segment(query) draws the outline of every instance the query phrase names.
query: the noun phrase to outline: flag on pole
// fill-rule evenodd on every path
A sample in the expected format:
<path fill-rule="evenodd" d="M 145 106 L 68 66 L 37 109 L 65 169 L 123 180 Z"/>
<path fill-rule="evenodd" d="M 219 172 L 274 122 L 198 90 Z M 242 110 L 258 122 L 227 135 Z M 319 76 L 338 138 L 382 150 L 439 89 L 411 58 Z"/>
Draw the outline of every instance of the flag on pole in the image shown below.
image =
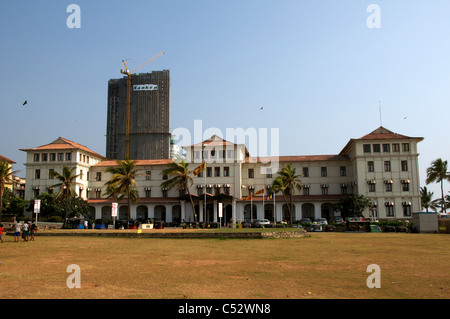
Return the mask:
<path fill-rule="evenodd" d="M 201 165 L 194 169 L 193 174 L 196 176 L 201 172 L 204 170 L 205 170 L 205 162 L 201 164 Z"/>
<path fill-rule="evenodd" d="M 250 193 L 245 200 L 249 200 L 253 197 L 252 196 Z"/>
<path fill-rule="evenodd" d="M 264 190 L 265 189 L 262 189 L 258 191 L 255 193 L 255 196 L 261 194 L 263 194 Z"/>

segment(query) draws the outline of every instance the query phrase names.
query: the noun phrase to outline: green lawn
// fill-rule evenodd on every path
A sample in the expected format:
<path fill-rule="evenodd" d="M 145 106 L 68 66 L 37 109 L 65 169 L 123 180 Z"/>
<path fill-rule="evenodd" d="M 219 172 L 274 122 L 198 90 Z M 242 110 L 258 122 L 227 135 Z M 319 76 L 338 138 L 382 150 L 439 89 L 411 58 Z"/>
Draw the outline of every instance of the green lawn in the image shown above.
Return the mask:
<path fill-rule="evenodd" d="M 126 299 L 145 298 L 174 298 L 283 299 L 323 298 L 340 299 L 358 298 L 371 299 L 450 298 L 450 278 L 448 274 L 450 263 L 449 234 L 362 233 L 310 233 L 310 237 L 285 239 L 170 239 L 63 236 L 36 236 L 36 241 L 13 243 L 13 236 L 4 236 L 4 243 L 0 243 L 0 299 L 15 298 L 122 298 Z M 81 288 L 68 289 L 66 282 L 68 277 L 67 266 L 77 264 L 81 271 Z M 381 288 L 368 288 L 366 282 L 369 275 L 366 268 L 372 264 L 380 265 Z M 232 231 L 227 228 L 219 231 Z"/>

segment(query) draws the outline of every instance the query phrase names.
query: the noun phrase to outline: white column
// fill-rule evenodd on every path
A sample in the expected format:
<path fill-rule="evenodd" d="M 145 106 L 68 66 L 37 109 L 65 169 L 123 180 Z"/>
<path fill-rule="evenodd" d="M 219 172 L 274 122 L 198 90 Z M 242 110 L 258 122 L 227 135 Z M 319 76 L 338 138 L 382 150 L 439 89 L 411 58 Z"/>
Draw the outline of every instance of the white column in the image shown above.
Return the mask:
<path fill-rule="evenodd" d="M 314 203 L 314 218 L 317 219 L 321 217 L 321 205 L 323 204 L 319 203 Z"/>
<path fill-rule="evenodd" d="M 154 219 L 155 215 L 154 217 L 154 211 L 155 205 L 151 204 L 148 204 L 147 206 L 148 214 L 148 218 Z"/>
<path fill-rule="evenodd" d="M 295 223 L 295 220 L 301 220 L 302 216 L 301 205 L 301 203 L 294 203 L 295 209 L 295 215 L 293 220 Z"/>
<path fill-rule="evenodd" d="M 101 219 L 102 217 L 102 206 L 100 205 L 96 205 L 95 208 L 95 219 Z"/>
<path fill-rule="evenodd" d="M 136 219 L 137 213 L 136 214 L 137 209 L 137 206 L 132 204 L 131 205 L 130 218 L 132 219 Z"/>
<path fill-rule="evenodd" d="M 166 207 L 166 222 L 172 222 L 172 204 L 167 204 Z"/>
<path fill-rule="evenodd" d="M 217 200 L 213 200 L 213 222 L 217 222 L 218 219 L 217 218 L 218 213 L 217 209 L 218 203 L 217 205 Z"/>
<path fill-rule="evenodd" d="M 203 222 L 203 210 L 204 202 L 203 200 L 199 200 L 199 220 L 197 221 L 202 222 Z"/>
<path fill-rule="evenodd" d="M 235 227 L 236 221 L 236 202 L 234 199 L 232 202 L 232 220 L 233 228 Z"/>
<path fill-rule="evenodd" d="M 187 201 L 183 200 L 181 202 L 181 221 L 184 222 L 182 221 L 187 221 L 186 218 L 186 211 L 185 206 L 186 202 Z"/>

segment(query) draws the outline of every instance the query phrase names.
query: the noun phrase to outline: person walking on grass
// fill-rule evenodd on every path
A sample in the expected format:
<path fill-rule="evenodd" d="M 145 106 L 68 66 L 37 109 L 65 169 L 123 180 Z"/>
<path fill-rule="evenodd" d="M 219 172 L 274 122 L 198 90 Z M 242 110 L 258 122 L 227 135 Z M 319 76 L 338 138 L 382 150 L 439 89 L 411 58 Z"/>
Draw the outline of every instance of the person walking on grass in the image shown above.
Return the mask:
<path fill-rule="evenodd" d="M 21 224 L 16 222 L 14 225 L 14 242 L 19 242 L 19 240 L 21 233 L 21 226 L 22 226 Z"/>
<path fill-rule="evenodd" d="M 34 238 L 34 234 L 37 230 L 37 226 L 35 222 L 34 221 L 30 227 L 30 241 L 34 241 L 35 240 Z"/>
<path fill-rule="evenodd" d="M 28 223 L 26 222 L 25 221 L 22 227 L 22 238 L 24 241 L 28 241 Z"/>
<path fill-rule="evenodd" d="M 2 234 L 3 236 L 4 228 L 2 224 L 0 224 L 0 225 L 0 240 L 3 244 Z"/>

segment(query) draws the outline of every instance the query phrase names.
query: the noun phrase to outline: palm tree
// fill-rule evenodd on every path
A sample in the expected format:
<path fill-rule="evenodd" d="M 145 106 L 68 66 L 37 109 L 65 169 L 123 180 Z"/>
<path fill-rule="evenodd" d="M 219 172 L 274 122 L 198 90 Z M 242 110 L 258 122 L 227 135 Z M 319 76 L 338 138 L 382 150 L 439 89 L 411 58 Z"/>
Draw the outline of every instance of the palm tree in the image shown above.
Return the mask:
<path fill-rule="evenodd" d="M 441 191 L 441 210 L 442 212 L 446 212 L 444 196 L 443 185 L 443 181 L 445 180 L 450 181 L 450 173 L 447 172 L 447 161 L 444 161 L 440 158 L 437 159 L 431 163 L 431 167 L 427 168 L 426 172 L 427 172 L 426 184 L 428 185 L 429 184 L 433 182 L 439 183 L 440 181 Z"/>
<path fill-rule="evenodd" d="M 183 192 L 187 191 L 192 206 L 192 210 L 194 215 L 194 221 L 197 226 L 197 217 L 194 205 L 189 187 L 193 184 L 193 180 L 191 176 L 190 177 L 191 170 L 188 168 L 189 164 L 183 160 L 178 160 L 180 161 L 170 163 L 167 168 L 161 173 L 165 175 L 172 178 L 165 181 L 160 186 L 169 190 L 176 187 L 178 191 Z"/>
<path fill-rule="evenodd" d="M 300 175 L 296 175 L 296 169 L 287 164 L 282 169 L 278 174 L 278 176 L 281 180 L 281 182 L 285 191 L 290 197 L 289 211 L 290 227 L 293 223 L 292 219 L 293 217 L 293 197 L 296 189 L 300 191 L 302 188 L 301 184 Z"/>
<path fill-rule="evenodd" d="M 427 187 L 425 186 L 420 188 L 421 203 L 422 207 L 426 209 L 427 213 L 429 208 L 430 208 L 434 211 L 436 211 L 437 205 L 436 206 L 436 201 L 432 200 L 432 198 L 434 194 L 434 192 L 428 191 Z"/>
<path fill-rule="evenodd" d="M 50 174 L 51 177 L 58 179 L 60 183 L 50 186 L 53 187 L 59 187 L 59 190 L 54 199 L 61 204 L 67 203 L 70 198 L 77 196 L 74 186 L 77 184 L 76 179 L 79 175 L 76 175 L 76 167 L 71 168 L 64 166 L 61 174 L 56 172 L 57 171 L 52 171 Z M 65 208 L 64 213 L 64 219 L 62 228 L 65 228 L 67 214 L 67 210 Z"/>
<path fill-rule="evenodd" d="M 280 176 L 277 176 L 273 181 L 271 187 L 271 192 L 275 194 L 279 192 L 282 192 L 287 208 L 288 206 L 288 210 L 290 213 L 290 206 L 288 203 L 286 195 L 286 188 Z M 276 220 L 274 215 L 274 221 Z"/>
<path fill-rule="evenodd" d="M 0 164 L 0 223 L 2 219 L 3 199 L 3 195 L 6 184 L 14 183 L 14 180 L 13 175 L 17 172 L 15 171 L 11 171 L 12 168 L 10 164 L 6 161 L 1 161 Z"/>
<path fill-rule="evenodd" d="M 112 174 L 111 179 L 107 182 L 105 184 L 110 191 L 114 191 L 115 196 L 119 201 L 126 197 L 128 206 L 127 211 L 127 221 L 129 222 L 131 218 L 131 204 L 137 201 L 138 195 L 137 190 L 133 187 L 137 186 L 137 182 L 134 180 L 137 174 L 137 170 L 135 165 L 137 161 L 130 161 L 128 158 L 124 160 L 117 160 L 118 167 L 109 167 L 106 171 Z"/>

